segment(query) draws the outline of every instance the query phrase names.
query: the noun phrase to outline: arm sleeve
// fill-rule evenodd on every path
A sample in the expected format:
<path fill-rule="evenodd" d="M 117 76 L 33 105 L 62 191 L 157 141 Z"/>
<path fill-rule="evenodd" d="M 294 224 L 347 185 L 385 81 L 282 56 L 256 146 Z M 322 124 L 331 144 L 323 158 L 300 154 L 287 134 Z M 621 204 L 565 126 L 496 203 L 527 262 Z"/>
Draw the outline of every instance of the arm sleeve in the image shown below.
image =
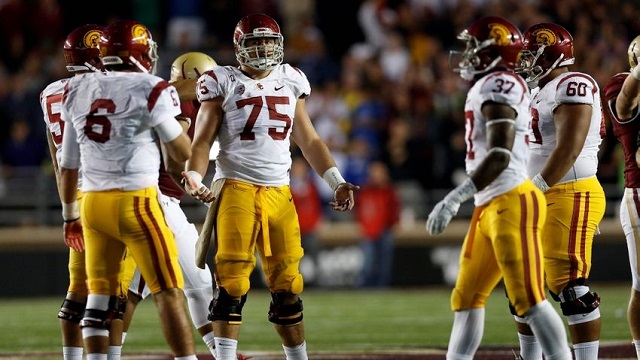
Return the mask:
<path fill-rule="evenodd" d="M 161 142 L 166 143 L 171 141 L 175 139 L 182 133 L 183 129 L 181 125 L 174 119 L 167 119 L 166 121 L 162 121 L 156 126 L 154 128 Z"/>

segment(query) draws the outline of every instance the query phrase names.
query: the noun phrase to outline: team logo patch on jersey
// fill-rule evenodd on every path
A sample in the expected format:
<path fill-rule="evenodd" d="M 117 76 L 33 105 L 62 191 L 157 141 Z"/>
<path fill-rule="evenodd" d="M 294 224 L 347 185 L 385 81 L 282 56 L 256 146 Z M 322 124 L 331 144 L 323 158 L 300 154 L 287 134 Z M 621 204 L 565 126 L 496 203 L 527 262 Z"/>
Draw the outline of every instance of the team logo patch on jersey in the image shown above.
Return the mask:
<path fill-rule="evenodd" d="M 148 45 L 148 34 L 146 29 L 143 25 L 139 24 L 135 24 L 131 29 L 132 35 L 133 40 L 140 43 L 144 45 Z"/>
<path fill-rule="evenodd" d="M 83 38 L 83 44 L 88 48 L 96 48 L 98 47 L 98 43 L 102 34 L 102 32 L 98 30 L 91 30 L 85 34 Z"/>
<path fill-rule="evenodd" d="M 245 86 L 243 84 L 239 84 L 236 88 L 235 91 L 236 94 L 241 95 L 245 92 Z"/>
<path fill-rule="evenodd" d="M 495 39 L 495 45 L 504 46 L 510 44 L 510 37 L 511 33 L 505 25 L 497 23 L 491 23 L 488 25 L 490 29 L 489 34 L 491 38 Z"/>
<path fill-rule="evenodd" d="M 533 34 L 535 38 L 536 43 L 539 44 L 547 46 L 555 44 L 557 41 L 557 39 L 553 31 L 546 29 L 543 28 L 536 31 Z"/>
<path fill-rule="evenodd" d="M 257 83 L 257 87 L 261 90 L 265 89 L 264 88 L 262 84 L 261 83 Z"/>

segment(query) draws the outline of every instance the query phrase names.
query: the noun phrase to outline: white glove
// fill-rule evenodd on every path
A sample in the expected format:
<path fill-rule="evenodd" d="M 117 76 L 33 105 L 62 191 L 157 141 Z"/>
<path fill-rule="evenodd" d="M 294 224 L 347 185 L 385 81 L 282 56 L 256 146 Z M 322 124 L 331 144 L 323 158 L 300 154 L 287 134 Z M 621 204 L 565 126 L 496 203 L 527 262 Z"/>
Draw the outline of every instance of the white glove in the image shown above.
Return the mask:
<path fill-rule="evenodd" d="M 443 200 L 436 204 L 436 205 L 429 215 L 426 224 L 426 229 L 428 233 L 433 235 L 442 233 L 448 225 L 453 217 L 457 214 L 461 203 L 472 197 L 477 192 L 477 188 L 471 179 L 467 178 L 464 182 L 450 192 Z"/>
<path fill-rule="evenodd" d="M 429 234 L 436 235 L 442 233 L 448 225 L 452 219 L 457 213 L 459 209 L 460 205 L 459 203 L 450 201 L 445 198 L 445 199 L 437 203 L 436 205 L 429 215 L 426 224 L 426 229 Z"/>

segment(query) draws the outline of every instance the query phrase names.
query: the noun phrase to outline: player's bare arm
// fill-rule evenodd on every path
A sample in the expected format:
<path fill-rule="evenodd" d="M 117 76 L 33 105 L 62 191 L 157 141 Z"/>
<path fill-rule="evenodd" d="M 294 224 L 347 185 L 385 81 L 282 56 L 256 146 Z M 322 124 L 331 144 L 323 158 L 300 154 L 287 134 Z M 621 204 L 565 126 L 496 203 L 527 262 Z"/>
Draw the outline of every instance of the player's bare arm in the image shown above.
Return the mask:
<path fill-rule="evenodd" d="M 640 64 L 632 69 L 630 75 L 626 78 L 616 99 L 615 107 L 619 120 L 627 120 L 632 118 L 635 112 L 634 111 L 638 106 L 640 98 Z"/>
<path fill-rule="evenodd" d="M 471 176 L 473 182 L 478 190 L 481 190 L 491 183 L 508 167 L 511 156 L 510 152 L 513 146 L 516 131 L 515 126 L 515 119 L 517 115 L 514 109 L 507 105 L 492 102 L 488 102 L 483 105 L 482 111 L 484 116 L 488 119 L 487 132 L 487 139 L 488 153 L 485 159 L 479 164 L 477 168 Z"/>
<path fill-rule="evenodd" d="M 186 164 L 186 170 L 183 174 L 185 185 L 185 189 L 189 195 L 204 202 L 210 202 L 215 199 L 207 187 L 201 183 L 202 179 L 207 171 L 209 160 L 209 153 L 223 120 L 223 114 L 222 107 L 223 97 L 213 99 L 202 102 L 197 115 L 193 141 L 191 145 L 191 157 Z"/>
<path fill-rule="evenodd" d="M 336 166 L 332 156 L 328 148 L 319 136 L 313 126 L 305 106 L 305 99 L 302 98 L 297 100 L 293 130 L 292 131 L 292 138 L 301 150 L 305 158 L 316 172 L 322 177 L 330 169 Z M 347 182 L 340 182 L 334 190 L 335 201 L 331 203 L 334 209 L 341 211 L 351 210 L 355 204 L 354 197 L 354 192 L 360 188 Z"/>
<path fill-rule="evenodd" d="M 556 130 L 557 142 L 557 146 L 551 153 L 544 167 L 539 173 L 549 186 L 553 186 L 567 173 L 578 157 L 584 146 L 589 129 L 592 109 L 591 105 L 581 104 L 564 104 L 555 109 L 554 123 Z"/>

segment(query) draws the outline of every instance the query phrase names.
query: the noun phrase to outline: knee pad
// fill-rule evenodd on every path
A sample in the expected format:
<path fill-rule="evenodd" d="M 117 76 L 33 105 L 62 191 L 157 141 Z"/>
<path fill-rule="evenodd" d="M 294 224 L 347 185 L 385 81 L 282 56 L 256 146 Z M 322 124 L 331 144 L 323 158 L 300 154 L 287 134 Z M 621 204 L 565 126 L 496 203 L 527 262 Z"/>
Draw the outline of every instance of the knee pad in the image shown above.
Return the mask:
<path fill-rule="evenodd" d="M 80 328 L 92 328 L 102 330 L 109 330 L 113 320 L 122 320 L 126 309 L 126 298 L 119 296 L 111 296 L 108 303 L 108 310 L 92 309 L 87 309 L 84 311 L 84 315 L 80 323 Z"/>
<path fill-rule="evenodd" d="M 82 320 L 86 305 L 86 302 L 78 302 L 71 300 L 65 298 L 58 313 L 58 318 L 61 319 L 76 323 L 78 323 Z"/>
<path fill-rule="evenodd" d="M 226 321 L 230 324 L 242 324 L 242 309 L 246 301 L 247 296 L 246 294 L 240 297 L 232 297 L 224 288 L 220 287 L 214 291 L 213 299 L 209 306 L 209 311 L 208 320 L 213 321 L 217 321 L 219 320 Z"/>
<path fill-rule="evenodd" d="M 271 293 L 272 299 L 268 315 L 268 320 L 274 324 L 283 325 L 294 325 L 300 323 L 303 319 L 303 307 L 302 300 L 297 295 L 289 293 Z M 293 298 L 298 299 L 294 303 L 288 304 L 283 303 L 287 300 Z"/>
<path fill-rule="evenodd" d="M 590 291 L 588 286 L 582 285 L 576 286 L 568 286 L 561 291 L 561 296 L 552 294 L 553 298 L 557 301 L 560 300 L 560 306 L 564 315 L 567 316 L 588 314 L 599 308 L 600 302 L 600 298 L 598 294 Z"/>

